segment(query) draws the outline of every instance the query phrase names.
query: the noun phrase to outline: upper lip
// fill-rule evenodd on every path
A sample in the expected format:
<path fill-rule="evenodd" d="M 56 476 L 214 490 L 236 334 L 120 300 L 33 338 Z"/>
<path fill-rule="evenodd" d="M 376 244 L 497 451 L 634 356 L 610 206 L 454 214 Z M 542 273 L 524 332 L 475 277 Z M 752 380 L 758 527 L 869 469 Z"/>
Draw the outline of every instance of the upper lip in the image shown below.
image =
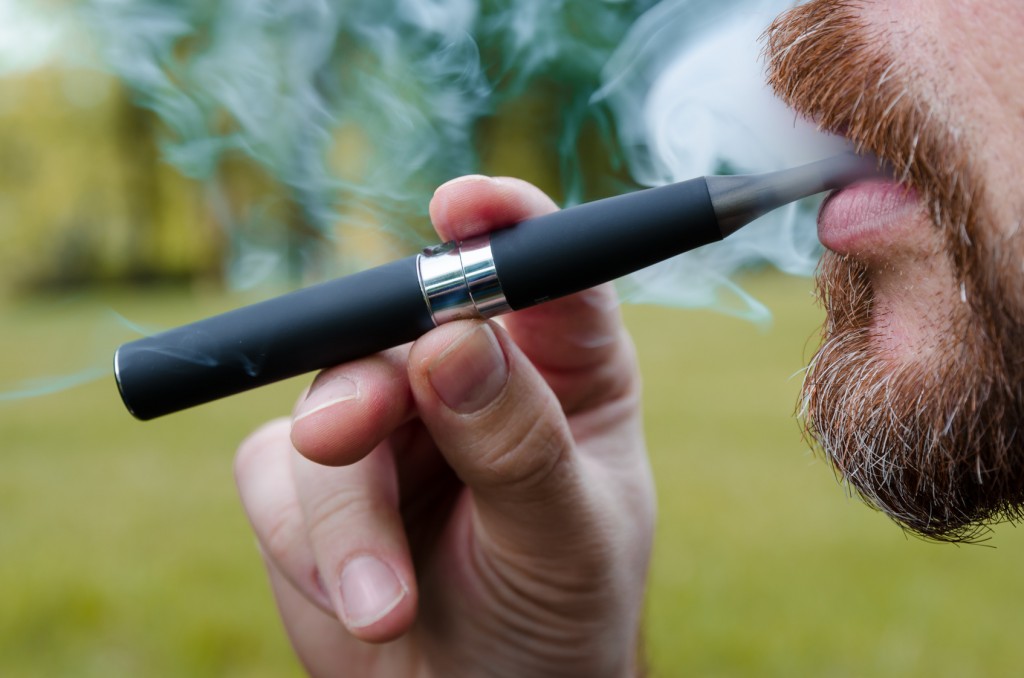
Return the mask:
<path fill-rule="evenodd" d="M 878 170 L 883 176 L 905 184 L 908 180 L 906 167 L 898 174 L 896 168 L 900 166 L 897 146 L 885 139 L 876 138 L 872 141 L 867 135 L 859 132 L 857 127 L 853 125 L 849 113 L 837 111 L 820 112 L 814 116 L 808 114 L 790 101 L 790 106 L 798 116 L 816 126 L 821 132 L 841 137 L 850 142 L 856 154 L 875 158 L 878 163 Z"/>
<path fill-rule="evenodd" d="M 791 103 L 792 108 L 798 115 L 817 127 L 820 131 L 844 138 L 852 144 L 855 152 L 859 155 L 873 156 L 879 160 L 879 164 L 891 169 L 893 160 L 885 155 L 892 150 L 891 145 L 887 145 L 883 148 L 881 144 L 876 144 L 874 148 L 866 138 L 862 138 L 856 132 L 856 128 L 852 125 L 848 114 L 832 111 L 830 116 L 831 122 L 826 122 L 824 114 L 810 115 Z"/>
<path fill-rule="evenodd" d="M 908 174 L 916 148 L 907 148 L 909 144 L 917 145 L 906 132 L 907 128 L 922 120 L 908 120 L 907 112 L 921 112 L 910 100 L 913 95 L 908 91 L 893 92 L 892 78 L 879 77 L 869 64 L 859 71 L 849 64 L 850 53 L 856 53 L 856 47 L 844 47 L 847 53 L 828 61 L 815 51 L 813 34 L 797 42 L 774 45 L 769 37 L 769 83 L 797 115 L 822 131 L 847 139 L 858 154 L 872 155 L 901 175 Z"/>

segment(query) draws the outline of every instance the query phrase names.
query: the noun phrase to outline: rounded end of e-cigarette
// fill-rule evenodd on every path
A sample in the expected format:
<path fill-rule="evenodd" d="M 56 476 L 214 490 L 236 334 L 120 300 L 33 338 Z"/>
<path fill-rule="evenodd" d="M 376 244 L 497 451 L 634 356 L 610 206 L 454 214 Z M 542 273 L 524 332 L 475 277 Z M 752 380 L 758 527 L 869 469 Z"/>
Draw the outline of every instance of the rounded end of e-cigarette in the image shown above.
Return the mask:
<path fill-rule="evenodd" d="M 113 358 L 113 363 L 114 375 L 120 397 L 126 408 L 131 415 L 137 419 L 144 420 L 136 412 L 133 408 L 123 382 L 121 372 L 121 350 L 125 347 L 121 346 L 115 352 Z"/>

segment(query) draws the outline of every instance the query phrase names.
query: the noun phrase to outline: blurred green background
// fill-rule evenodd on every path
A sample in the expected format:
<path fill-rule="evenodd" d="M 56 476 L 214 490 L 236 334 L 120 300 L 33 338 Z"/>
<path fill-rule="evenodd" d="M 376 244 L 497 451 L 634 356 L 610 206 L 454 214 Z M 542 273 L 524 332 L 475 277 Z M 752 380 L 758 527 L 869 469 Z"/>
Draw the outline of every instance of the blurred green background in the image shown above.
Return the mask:
<path fill-rule="evenodd" d="M 825 464 L 807 450 L 792 415 L 799 377 L 819 316 L 811 301 L 809 281 L 760 273 L 744 281 L 776 311 L 775 325 L 768 330 L 712 313 L 633 307 L 626 312 L 640 349 L 645 380 L 647 432 L 659 490 L 660 514 L 646 624 L 647 648 L 654 676 L 1009 676 L 1019 674 L 1024 649 L 1010 638 L 1019 614 L 1024 544 L 1016 530 L 1003 525 L 986 547 L 936 545 L 908 537 L 886 519 L 845 496 Z M 282 384 L 149 423 L 134 422 L 122 408 L 111 377 L 49 398 L 0 403 L 0 676 L 267 676 L 300 675 L 278 623 L 250 530 L 235 497 L 231 468 L 233 450 L 244 434 L 264 420 L 287 412 L 303 381 Z M 228 308 L 237 298 L 176 288 L 138 292 L 119 290 L 17 299 L 3 306 L 2 373 L 7 380 L 74 370 L 97 350 L 96 322 L 112 308 L 141 322 L 169 325 Z"/>
<path fill-rule="evenodd" d="M 133 336 L 130 326 L 169 327 L 236 306 L 268 291 L 226 292 L 222 264 L 229 247 L 207 185 L 186 179 L 161 161 L 156 139 L 160 124 L 111 78 L 92 72 L 53 69 L 9 77 L 0 82 L 0 564 L 0 676 L 299 676 L 273 606 L 250 532 L 235 496 L 230 464 L 236 443 L 263 420 L 287 412 L 305 380 L 295 380 L 143 425 L 123 410 L 106 366 L 115 345 Z M 748 273 L 742 284 L 775 311 L 774 324 L 765 329 L 714 313 L 635 307 L 625 310 L 640 349 L 645 382 L 647 432 L 659 490 L 660 514 L 646 624 L 647 649 L 653 676 L 1018 676 L 1024 649 L 1011 640 L 1020 596 L 1024 540 L 1007 525 L 983 546 L 941 546 L 916 540 L 848 496 L 802 438 L 793 415 L 801 368 L 812 353 L 821 314 L 812 301 L 812 282 L 763 271 Z M 562 188 L 538 136 L 552 110 L 543 88 L 486 121 L 483 167 L 528 177 L 558 195 Z M 248 165 L 221 167 L 219 198 L 237 205 L 281 189 Z M 43 397 L 17 398 L 20 392 L 56 390 L 61 375 L 88 379 L 96 373 L 103 378 Z M 372 256 L 391 249 L 361 235 L 355 244 Z"/>

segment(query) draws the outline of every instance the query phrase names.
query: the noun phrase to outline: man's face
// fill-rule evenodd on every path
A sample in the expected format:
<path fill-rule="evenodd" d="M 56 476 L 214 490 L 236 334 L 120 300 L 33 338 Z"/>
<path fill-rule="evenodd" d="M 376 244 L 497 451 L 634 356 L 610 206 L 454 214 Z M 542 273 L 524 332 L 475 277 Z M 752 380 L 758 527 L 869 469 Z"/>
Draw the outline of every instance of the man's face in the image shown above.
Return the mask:
<path fill-rule="evenodd" d="M 818 234 L 828 249 L 819 277 L 819 290 L 828 314 L 823 345 L 809 367 L 803 395 L 807 428 L 838 469 L 864 497 L 913 530 L 940 539 L 969 539 L 989 519 L 1020 517 L 1024 500 L 1024 232 L 1024 58 L 1024 5 L 1017 0 L 813 0 L 778 19 L 768 33 L 769 77 L 777 92 L 802 113 L 886 160 L 903 183 L 872 182 L 838 193 L 823 206 Z"/>

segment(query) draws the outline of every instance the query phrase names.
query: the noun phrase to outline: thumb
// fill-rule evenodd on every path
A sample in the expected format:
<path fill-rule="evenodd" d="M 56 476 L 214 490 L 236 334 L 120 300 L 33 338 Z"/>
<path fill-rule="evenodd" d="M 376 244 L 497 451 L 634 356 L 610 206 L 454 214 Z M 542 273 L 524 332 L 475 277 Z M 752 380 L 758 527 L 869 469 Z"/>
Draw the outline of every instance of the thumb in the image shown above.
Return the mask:
<path fill-rule="evenodd" d="M 420 415 L 450 466 L 471 490 L 479 522 L 490 538 L 508 542 L 507 546 L 536 552 L 541 539 L 547 553 L 582 547 L 575 539 L 596 533 L 586 485 L 569 425 L 556 397 L 542 377 L 501 327 L 491 322 L 466 321 L 447 324 L 424 336 L 415 344 L 410 355 L 410 380 Z"/>

